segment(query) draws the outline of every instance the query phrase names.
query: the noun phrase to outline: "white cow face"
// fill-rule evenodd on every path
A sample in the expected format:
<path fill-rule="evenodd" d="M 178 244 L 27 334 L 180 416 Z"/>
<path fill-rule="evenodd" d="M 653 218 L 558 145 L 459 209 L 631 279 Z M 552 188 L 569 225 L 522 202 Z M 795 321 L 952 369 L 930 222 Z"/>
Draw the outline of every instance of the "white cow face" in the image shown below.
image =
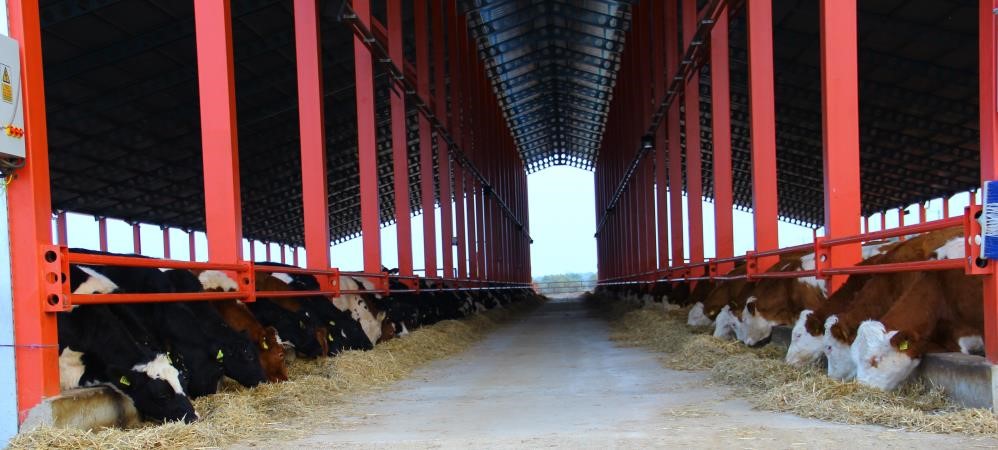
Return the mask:
<path fill-rule="evenodd" d="M 887 331 L 881 322 L 872 320 L 862 322 L 857 331 L 857 336 L 851 347 L 851 356 L 856 366 L 856 379 L 862 384 L 883 390 L 893 390 L 909 377 L 920 362 L 920 359 L 913 359 L 906 354 L 893 347 L 891 340 L 899 331 Z"/>
<path fill-rule="evenodd" d="M 797 367 L 813 364 L 819 360 L 823 353 L 824 344 L 823 339 L 824 335 L 814 336 L 807 331 L 805 326 L 807 319 L 814 311 L 804 309 L 801 313 L 792 330 L 791 340 L 785 360 L 789 364 Z"/>
<path fill-rule="evenodd" d="M 827 361 L 827 373 L 830 378 L 845 381 L 854 379 L 856 375 L 856 366 L 852 359 L 851 354 L 850 346 L 834 337 L 829 330 L 834 324 L 838 322 L 838 318 L 834 315 L 827 318 L 824 326 L 825 330 L 823 339 L 824 347 L 824 351 Z"/>
<path fill-rule="evenodd" d="M 736 328 L 740 326 L 739 320 L 731 311 L 730 306 L 725 305 L 721 310 L 716 317 L 713 336 L 722 339 L 732 339 L 736 337 Z"/>
<path fill-rule="evenodd" d="M 691 326 L 710 326 L 713 322 L 704 313 L 704 306 L 702 302 L 697 302 L 689 311 L 687 324 Z"/>
<path fill-rule="evenodd" d="M 742 314 L 742 321 L 744 325 L 744 335 L 742 341 L 747 345 L 751 346 L 760 342 L 769 337 L 776 323 L 763 318 L 752 305 L 757 301 L 756 297 L 752 296 L 747 301 Z"/>

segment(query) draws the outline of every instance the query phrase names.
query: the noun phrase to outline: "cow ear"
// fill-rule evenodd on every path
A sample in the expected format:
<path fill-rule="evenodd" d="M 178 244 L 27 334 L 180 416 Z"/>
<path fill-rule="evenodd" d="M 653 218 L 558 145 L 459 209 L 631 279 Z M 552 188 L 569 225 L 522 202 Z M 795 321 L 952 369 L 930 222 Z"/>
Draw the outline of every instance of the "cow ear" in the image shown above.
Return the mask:
<path fill-rule="evenodd" d="M 751 302 L 746 304 L 746 309 L 749 313 L 753 315 L 756 314 L 756 307 L 755 302 Z"/>

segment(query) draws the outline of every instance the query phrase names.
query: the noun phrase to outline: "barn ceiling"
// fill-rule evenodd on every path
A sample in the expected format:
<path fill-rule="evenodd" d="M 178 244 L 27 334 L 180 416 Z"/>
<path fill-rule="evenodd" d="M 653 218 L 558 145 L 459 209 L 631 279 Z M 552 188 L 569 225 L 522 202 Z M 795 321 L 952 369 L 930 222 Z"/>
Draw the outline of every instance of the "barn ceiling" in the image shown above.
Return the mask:
<path fill-rule="evenodd" d="M 204 230 L 203 182 L 192 1 L 142 0 L 40 0 L 54 209 L 196 230 Z M 867 213 L 959 192 L 977 185 L 977 2 L 973 0 L 865 0 L 860 3 L 860 109 L 863 209 Z M 630 0 L 461 0 L 461 6 L 529 172 L 560 163 L 591 169 L 601 136 L 632 17 Z M 232 1 L 241 187 L 245 237 L 300 245 L 303 233 L 292 2 L 285 0 Z M 774 0 L 779 196 L 782 217 L 810 224 L 823 223 L 820 84 L 817 3 L 812 0 Z M 351 28 L 338 20 L 340 1 L 321 2 L 331 236 L 340 242 L 360 232 Z M 734 1 L 731 27 L 733 136 L 736 203 L 748 209 L 751 199 L 744 9 Z M 380 204 L 383 224 L 394 221 L 387 74 L 376 70 Z M 709 66 L 700 85 L 704 192 L 712 196 Z M 418 133 L 414 129 L 415 111 L 409 111 L 410 211 L 419 211 Z M 404 2 L 406 42 L 413 42 L 412 1 Z M 375 16 L 384 21 L 384 0 L 374 2 Z"/>

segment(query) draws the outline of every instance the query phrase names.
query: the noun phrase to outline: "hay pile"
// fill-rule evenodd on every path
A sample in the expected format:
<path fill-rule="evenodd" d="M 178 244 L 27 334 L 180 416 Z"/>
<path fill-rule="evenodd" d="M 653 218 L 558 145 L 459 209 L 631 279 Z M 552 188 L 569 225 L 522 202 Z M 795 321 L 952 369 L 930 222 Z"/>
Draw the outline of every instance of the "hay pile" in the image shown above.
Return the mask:
<path fill-rule="evenodd" d="M 920 382 L 912 382 L 895 392 L 884 392 L 852 382 L 830 380 L 820 368 L 796 368 L 783 363 L 784 348 L 772 345 L 757 349 L 747 347 L 740 343 L 717 339 L 709 335 L 705 329 L 685 325 L 687 309 L 664 311 L 660 308 L 631 309 L 625 312 L 618 306 L 608 306 L 606 299 L 593 298 L 590 303 L 610 318 L 613 331 L 611 338 L 623 346 L 639 346 L 663 354 L 662 361 L 667 367 L 679 370 L 709 370 L 711 381 L 734 387 L 735 394 L 745 397 L 757 408 L 792 413 L 805 417 L 842 423 L 879 425 L 912 431 L 943 433 L 962 433 L 977 436 L 998 436 L 998 421 L 991 410 L 962 408 L 949 403 L 941 390 L 932 388 Z"/>
<path fill-rule="evenodd" d="M 460 321 L 446 321 L 416 330 L 407 336 L 380 344 L 372 351 L 349 351 L 335 357 L 316 360 L 297 360 L 289 366 L 290 381 L 277 384 L 264 384 L 252 389 L 246 389 L 234 383 L 227 383 L 221 393 L 193 400 L 201 419 L 193 424 L 171 423 L 159 425 L 149 424 L 131 430 L 109 429 L 87 431 L 42 427 L 18 434 L 10 443 L 10 449 L 81 449 L 194 448 L 218 447 L 233 443 L 258 444 L 278 439 L 288 439 L 302 436 L 315 427 L 336 428 L 349 410 L 348 397 L 385 387 L 405 377 L 415 369 L 431 361 L 461 352 L 501 323 L 518 314 L 537 306 L 536 302 L 522 302 L 505 309 L 497 309 Z"/>

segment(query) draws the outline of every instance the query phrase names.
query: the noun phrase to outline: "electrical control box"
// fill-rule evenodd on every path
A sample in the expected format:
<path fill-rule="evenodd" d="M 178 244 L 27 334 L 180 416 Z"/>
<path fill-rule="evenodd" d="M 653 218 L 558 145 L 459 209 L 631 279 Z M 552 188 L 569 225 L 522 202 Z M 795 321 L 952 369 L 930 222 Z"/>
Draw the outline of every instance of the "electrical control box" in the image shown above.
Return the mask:
<path fill-rule="evenodd" d="M 23 108 L 21 85 L 21 75 L 18 42 L 5 36 L 0 35 L 0 157 L 25 157 L 25 136 Z"/>

